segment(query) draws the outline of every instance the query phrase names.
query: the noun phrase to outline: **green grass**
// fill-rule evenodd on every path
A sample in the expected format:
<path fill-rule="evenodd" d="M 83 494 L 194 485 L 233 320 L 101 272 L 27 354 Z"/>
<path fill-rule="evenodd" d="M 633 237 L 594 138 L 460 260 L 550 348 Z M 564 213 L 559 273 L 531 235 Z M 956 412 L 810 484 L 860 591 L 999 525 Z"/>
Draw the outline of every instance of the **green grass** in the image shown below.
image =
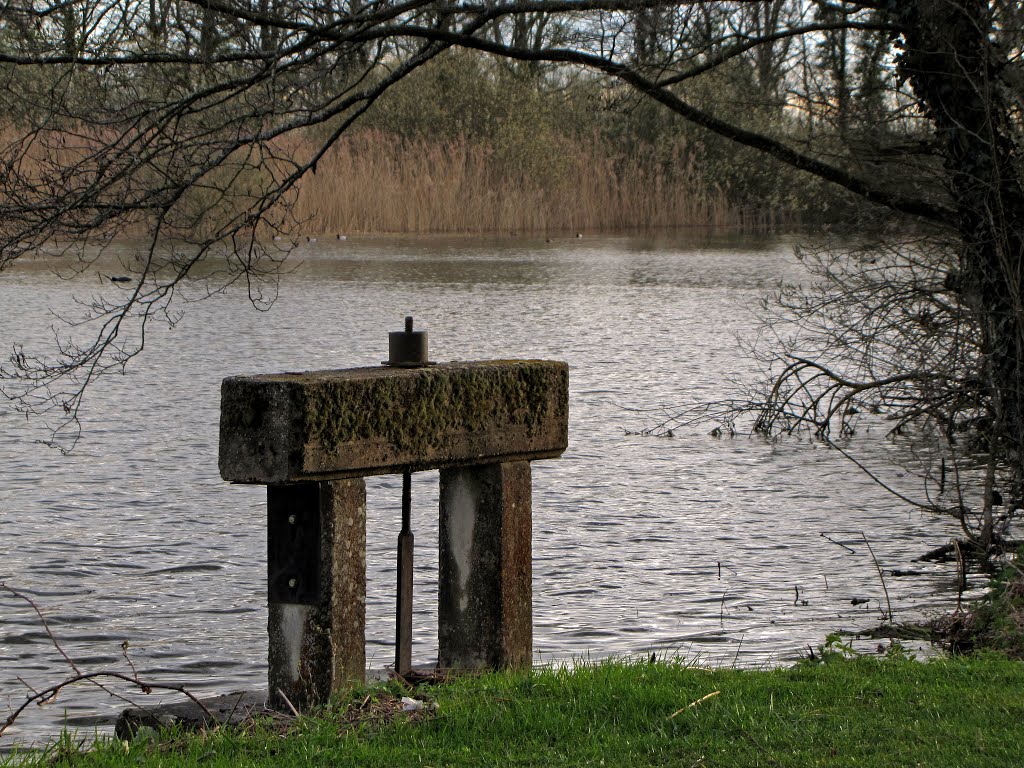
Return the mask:
<path fill-rule="evenodd" d="M 1024 665 L 994 654 L 923 662 L 905 658 L 843 658 L 832 652 L 825 662 L 767 671 L 698 669 L 676 662 L 611 662 L 589 667 L 465 678 L 413 694 L 438 706 L 411 719 L 394 706 L 398 688 L 365 689 L 316 716 L 302 719 L 286 730 L 266 726 L 194 735 L 173 734 L 128 742 L 106 741 L 84 755 L 65 743 L 37 760 L 88 766 L 484 766 L 887 766 L 1017 766 L 1024 750 Z"/>

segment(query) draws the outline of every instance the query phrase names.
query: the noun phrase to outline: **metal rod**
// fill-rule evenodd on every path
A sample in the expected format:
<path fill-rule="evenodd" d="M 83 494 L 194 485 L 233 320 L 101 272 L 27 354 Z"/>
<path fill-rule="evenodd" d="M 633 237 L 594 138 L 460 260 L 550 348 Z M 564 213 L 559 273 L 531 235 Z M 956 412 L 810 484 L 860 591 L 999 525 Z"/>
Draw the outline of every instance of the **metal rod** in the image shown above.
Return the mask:
<path fill-rule="evenodd" d="M 405 675 L 412 670 L 411 651 L 412 631 L 413 564 L 414 538 L 411 529 L 411 472 L 406 470 L 403 474 L 402 505 L 402 527 L 398 540 L 398 575 L 396 617 L 395 670 L 399 675 Z"/>

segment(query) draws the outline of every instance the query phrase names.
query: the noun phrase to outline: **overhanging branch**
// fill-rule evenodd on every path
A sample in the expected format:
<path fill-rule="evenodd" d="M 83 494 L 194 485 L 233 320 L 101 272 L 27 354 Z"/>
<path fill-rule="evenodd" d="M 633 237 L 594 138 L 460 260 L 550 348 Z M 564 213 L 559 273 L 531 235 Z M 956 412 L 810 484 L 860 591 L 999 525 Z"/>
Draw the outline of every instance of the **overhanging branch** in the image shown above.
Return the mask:
<path fill-rule="evenodd" d="M 725 138 L 769 155 L 786 164 L 834 184 L 870 202 L 941 225 L 948 225 L 956 215 L 954 209 L 924 199 L 909 197 L 876 185 L 848 171 L 798 151 L 779 140 L 721 119 L 688 103 L 666 87 L 661 87 L 628 64 L 589 52 L 562 48 L 524 49 L 444 30 L 413 25 L 401 25 L 388 31 L 374 29 L 369 38 L 398 34 L 446 42 L 454 46 L 472 49 L 515 60 L 573 64 L 600 71 L 625 83 L 688 121 Z"/>

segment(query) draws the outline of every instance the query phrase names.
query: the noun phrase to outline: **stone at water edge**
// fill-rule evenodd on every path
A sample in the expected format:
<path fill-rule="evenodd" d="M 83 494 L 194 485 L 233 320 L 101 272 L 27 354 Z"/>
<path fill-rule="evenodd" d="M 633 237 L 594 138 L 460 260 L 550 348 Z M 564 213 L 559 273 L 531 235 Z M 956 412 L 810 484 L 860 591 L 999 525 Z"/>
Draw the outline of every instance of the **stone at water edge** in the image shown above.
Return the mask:
<path fill-rule="evenodd" d="M 259 716 L 282 717 L 282 713 L 267 708 L 267 693 L 255 691 L 240 691 L 199 700 L 209 712 L 209 716 L 196 702 L 189 700 L 150 707 L 132 707 L 124 710 L 119 716 L 115 725 L 115 735 L 121 740 L 131 740 L 141 731 L 147 728 L 157 731 L 176 726 L 189 730 L 198 730 L 219 725 L 237 725 Z"/>

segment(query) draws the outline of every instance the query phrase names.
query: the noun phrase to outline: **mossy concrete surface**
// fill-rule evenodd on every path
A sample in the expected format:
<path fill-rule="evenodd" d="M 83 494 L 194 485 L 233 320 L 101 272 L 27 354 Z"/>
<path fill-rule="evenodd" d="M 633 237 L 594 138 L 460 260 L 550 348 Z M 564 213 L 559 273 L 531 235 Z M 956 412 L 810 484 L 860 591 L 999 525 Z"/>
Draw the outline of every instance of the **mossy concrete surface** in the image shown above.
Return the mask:
<path fill-rule="evenodd" d="M 222 387 L 219 464 L 222 477 L 233 482 L 272 484 L 394 473 L 407 469 L 420 470 L 556 457 L 566 449 L 568 437 L 568 367 L 564 362 L 532 360 L 506 360 L 444 364 L 412 369 L 383 367 L 225 378 Z"/>

